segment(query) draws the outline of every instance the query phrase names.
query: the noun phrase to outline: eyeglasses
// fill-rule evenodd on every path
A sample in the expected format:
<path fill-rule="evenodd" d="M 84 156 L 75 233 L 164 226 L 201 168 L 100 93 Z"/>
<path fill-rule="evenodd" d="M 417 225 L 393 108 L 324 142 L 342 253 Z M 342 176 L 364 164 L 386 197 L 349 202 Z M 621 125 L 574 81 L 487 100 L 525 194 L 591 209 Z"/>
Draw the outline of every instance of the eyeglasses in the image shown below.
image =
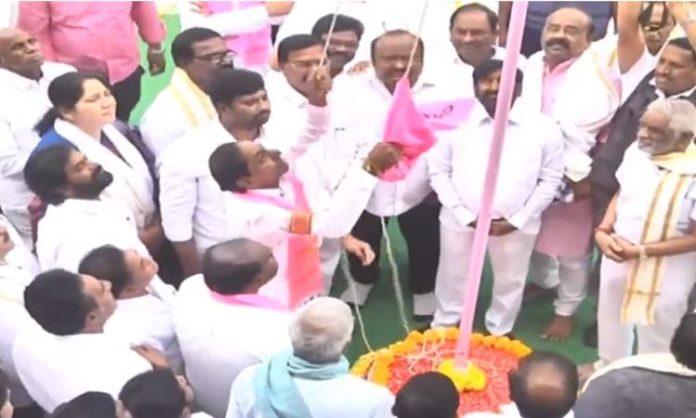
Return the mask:
<path fill-rule="evenodd" d="M 233 62 L 237 55 L 235 51 L 230 50 L 223 52 L 218 52 L 201 55 L 194 56 L 194 58 L 199 60 L 208 62 L 219 65 L 221 64 Z"/>

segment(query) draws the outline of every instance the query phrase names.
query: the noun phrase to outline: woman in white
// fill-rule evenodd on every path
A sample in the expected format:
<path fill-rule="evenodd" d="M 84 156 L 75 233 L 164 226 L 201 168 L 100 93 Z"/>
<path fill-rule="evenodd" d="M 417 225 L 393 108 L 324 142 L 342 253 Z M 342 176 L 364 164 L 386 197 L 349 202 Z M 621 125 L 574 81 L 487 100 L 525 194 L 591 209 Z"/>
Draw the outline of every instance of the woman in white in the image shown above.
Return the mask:
<path fill-rule="evenodd" d="M 36 129 L 42 137 L 34 152 L 58 144 L 70 144 L 84 154 L 89 160 L 99 164 L 114 176 L 112 184 L 104 190 L 101 197 L 107 199 L 116 199 L 126 204 L 132 211 L 138 227 L 140 240 L 147 246 L 151 253 L 155 253 L 164 238 L 159 215 L 154 201 L 155 187 L 153 173 L 147 161 L 152 156 L 141 141 L 133 139 L 132 131 L 125 123 L 115 120 L 116 102 L 112 95 L 108 84 L 100 75 L 81 72 L 70 72 L 56 78 L 50 85 L 48 91 L 49 98 L 53 106 L 37 125 Z"/>

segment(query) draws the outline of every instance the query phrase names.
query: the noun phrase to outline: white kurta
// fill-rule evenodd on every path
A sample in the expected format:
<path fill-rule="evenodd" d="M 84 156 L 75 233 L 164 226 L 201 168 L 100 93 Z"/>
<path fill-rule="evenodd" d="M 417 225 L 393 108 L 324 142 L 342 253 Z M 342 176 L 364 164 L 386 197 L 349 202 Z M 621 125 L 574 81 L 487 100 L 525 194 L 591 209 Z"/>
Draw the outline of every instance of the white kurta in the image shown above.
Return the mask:
<path fill-rule="evenodd" d="M 68 199 L 59 205 L 49 205 L 44 216 L 38 223 L 37 253 L 41 270 L 44 271 L 55 268 L 60 268 L 76 272 L 81 261 L 90 251 L 98 247 L 109 244 L 123 250 L 133 249 L 143 256 L 150 257 L 146 247 L 139 239 L 136 225 L 132 213 L 122 202 L 114 200 L 96 200 Z M 174 294 L 174 288 L 163 283 L 159 277 L 155 277 L 149 287 L 152 292 L 165 301 L 170 301 Z"/>
<path fill-rule="evenodd" d="M 224 417 L 228 402 L 230 386 L 237 376 L 245 367 L 262 362 L 277 353 L 291 348 L 288 328 L 292 315 L 287 312 L 226 304 L 213 299 L 201 275 L 196 275 L 185 280 L 180 287 L 174 307 L 174 322 L 177 335 L 186 366 L 187 377 L 194 390 L 196 400 L 201 409 L 217 418 Z"/>
<path fill-rule="evenodd" d="M 50 413 L 58 406 L 87 391 L 105 392 L 116 398 L 124 384 L 133 377 L 141 373 L 151 370 L 150 363 L 131 349 L 129 345 L 118 341 L 102 333 L 73 335 L 60 337 L 44 333 L 24 332 L 17 338 L 13 350 L 13 357 L 18 374 L 31 397 L 45 410 Z"/>
<path fill-rule="evenodd" d="M 140 123 L 140 129 L 145 143 L 155 156 L 161 155 L 167 147 L 187 133 L 202 125 L 209 120 L 217 118 L 216 112 L 208 96 L 190 80 L 184 71 L 177 68 L 169 85 L 157 95 L 155 99 L 145 112 Z"/>
<path fill-rule="evenodd" d="M 631 263 L 617 263 L 605 257 L 602 260 L 598 314 L 599 344 L 598 350 L 602 365 L 632 355 L 635 329 L 637 334 L 639 354 L 645 354 L 669 351 L 670 341 L 681 318 L 687 309 L 689 295 L 696 281 L 696 251 L 678 255 L 663 257 L 664 277 L 655 306 L 655 323 L 651 325 L 634 326 L 630 324 L 622 324 L 620 320 L 622 303 L 630 270 Z M 616 234 L 633 243 L 639 243 L 648 212 L 659 181 L 660 171 L 635 143 L 626 150 L 623 162 L 617 171 L 617 177 L 620 187 L 617 203 L 617 217 L 614 227 Z M 682 202 L 677 224 L 678 235 L 687 234 L 692 223 L 696 222 L 696 182 L 692 182 L 683 196 L 676 196 Z"/>
<path fill-rule="evenodd" d="M 11 98 L 0 101 L 0 204 L 4 213 L 16 227 L 26 244 L 32 248 L 31 227 L 27 205 L 31 202 L 32 194 L 24 182 L 23 171 L 28 157 L 40 139 L 34 128 L 36 124 L 51 107 L 47 92 L 48 86 L 53 79 L 67 72 L 74 71 L 73 67 L 63 64 L 48 62 L 42 66 L 43 77 L 37 82 L 0 67 L 0 97 Z"/>
<path fill-rule="evenodd" d="M 387 115 L 392 103 L 392 95 L 371 71 L 365 75 L 351 78 L 332 93 L 332 128 L 333 144 L 338 144 L 335 152 L 325 153 L 324 173 L 330 183 L 338 183 L 355 161 L 363 161 L 375 144 L 381 142 Z M 426 158 L 424 154 L 416 160 L 410 173 L 402 180 L 395 182 L 379 181 L 365 209 L 372 214 L 379 216 L 395 216 L 405 212 L 419 204 L 432 192 L 428 179 Z M 412 90 L 415 103 L 420 104 L 442 101 L 447 95 L 433 83 L 420 77 Z"/>
<path fill-rule="evenodd" d="M 294 379 L 297 388 L 313 417 L 350 418 L 382 418 L 393 417 L 391 411 L 394 401 L 394 396 L 386 388 L 351 375 L 347 374 L 328 380 L 318 380 Z M 227 411 L 226 418 L 264 418 L 254 411 L 255 398 L 253 381 L 259 366 L 255 365 L 247 368 L 242 372 L 232 386 Z"/>
<path fill-rule="evenodd" d="M 122 342 L 126 342 L 132 345 L 147 345 L 163 352 L 167 358 L 170 366 L 175 373 L 181 373 L 183 369 L 183 359 L 179 347 L 174 328 L 171 306 L 151 294 L 138 297 L 117 300 L 117 308 L 105 324 L 104 332 L 118 339 Z"/>
<path fill-rule="evenodd" d="M 563 172 L 563 140 L 557 125 L 543 114 L 524 109 L 517 102 L 511 111 L 501 161 L 496 193 L 493 205 L 493 219 L 504 218 L 519 229 L 507 235 L 489 237 L 488 248 L 494 275 L 493 298 L 486 315 L 486 327 L 492 334 L 501 335 L 511 331 L 521 306 L 524 286 L 533 246 L 540 227 L 540 216 L 559 191 Z M 455 325 L 459 320 L 475 230 L 467 225 L 477 219 L 492 139 L 493 121 L 478 102 L 467 123 L 441 140 L 429 157 L 429 164 L 432 184 L 443 206 L 440 216 L 441 230 L 440 257 L 435 290 L 437 305 L 433 326 Z"/>

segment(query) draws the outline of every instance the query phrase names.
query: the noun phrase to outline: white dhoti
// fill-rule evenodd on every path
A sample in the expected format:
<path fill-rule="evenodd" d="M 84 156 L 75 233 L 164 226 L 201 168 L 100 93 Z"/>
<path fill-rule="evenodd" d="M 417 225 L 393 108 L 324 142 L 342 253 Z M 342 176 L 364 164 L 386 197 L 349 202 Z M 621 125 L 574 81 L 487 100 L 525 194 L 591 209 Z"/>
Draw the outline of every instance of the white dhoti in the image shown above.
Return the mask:
<path fill-rule="evenodd" d="M 553 257 L 535 251 L 532 255 L 529 273 L 534 283 L 546 289 L 550 289 L 557 286 L 557 298 L 554 303 L 556 315 L 573 316 L 586 296 L 591 255 L 573 255 Z"/>
<path fill-rule="evenodd" d="M 520 309 L 531 255 L 537 235 L 515 231 L 503 236 L 490 236 L 487 248 L 494 276 L 492 300 L 486 314 L 485 321 L 487 330 L 495 335 L 507 334 L 512 330 Z M 466 286 L 475 230 L 471 228 L 461 231 L 452 230 L 440 224 L 441 250 L 435 288 L 437 306 L 432 326 L 444 326 L 453 325 L 459 322 L 463 296 Z"/>
<path fill-rule="evenodd" d="M 675 330 L 687 309 L 689 295 L 696 281 L 696 253 L 665 257 L 665 275 L 655 307 L 654 318 L 656 322 L 652 325 L 642 325 L 624 324 L 620 321 L 622 304 L 626 290 L 626 286 L 629 275 L 630 263 L 618 263 L 604 257 L 601 264 L 598 315 L 599 355 L 600 359 L 597 366 L 602 367 L 616 360 L 633 355 L 634 329 L 637 335 L 638 354 L 668 352 L 671 340 Z"/>

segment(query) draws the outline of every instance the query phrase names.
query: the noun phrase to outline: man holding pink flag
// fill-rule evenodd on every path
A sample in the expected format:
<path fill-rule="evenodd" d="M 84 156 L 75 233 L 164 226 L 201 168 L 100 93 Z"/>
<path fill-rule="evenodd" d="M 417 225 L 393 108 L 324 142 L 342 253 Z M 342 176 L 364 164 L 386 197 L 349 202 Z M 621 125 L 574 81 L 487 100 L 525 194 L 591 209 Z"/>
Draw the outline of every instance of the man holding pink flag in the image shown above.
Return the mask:
<path fill-rule="evenodd" d="M 494 275 L 493 298 L 485 319 L 487 330 L 496 336 L 511 333 L 520 308 L 529 263 L 541 222 L 540 215 L 551 202 L 560 189 L 563 169 L 562 151 L 563 145 L 561 132 L 553 121 L 540 112 L 524 108 L 520 102 L 516 102 L 510 111 L 493 209 L 488 248 Z M 477 102 L 465 124 L 443 137 L 428 158 L 432 186 L 443 206 L 440 216 L 440 257 L 435 292 L 438 303 L 432 326 L 456 326 L 459 320 L 466 283 L 480 203 L 492 140 L 493 120 L 498 96 L 503 62 L 498 60 L 488 60 L 475 69 L 473 76 Z M 522 84 L 522 72 L 516 70 L 514 99 L 520 96 Z"/>
<path fill-rule="evenodd" d="M 409 101 L 416 106 L 441 101 L 445 96 L 435 83 L 422 76 L 424 49 L 422 42 L 412 34 L 403 30 L 387 31 L 372 43 L 372 57 L 374 72 L 348 78 L 345 83 L 337 84 L 332 94 L 332 111 L 333 137 L 326 138 L 337 145 L 325 172 L 331 183 L 338 183 L 352 161 L 363 159 L 376 143 L 383 141 L 397 141 L 405 138 L 390 138 L 385 135 L 388 116 L 398 104 L 400 111 L 412 113 L 396 131 L 416 135 L 410 138 L 421 140 L 418 135 L 432 135 L 425 126 L 416 127 L 418 118 L 412 107 L 404 107 Z M 356 237 L 369 243 L 378 256 L 383 233 L 381 222 L 382 218 L 397 217 L 408 247 L 411 292 L 413 293 L 414 315 L 419 320 L 428 320 L 434 310 L 434 298 L 433 291 L 439 251 L 438 223 L 439 203 L 430 196 L 432 192 L 427 174 L 427 162 L 422 154 L 427 148 L 409 155 L 406 149 L 403 171 L 396 178 L 382 179 L 377 185 L 352 232 Z M 378 262 L 364 267 L 357 258 L 349 256 L 350 270 L 356 282 L 357 298 L 349 291 L 340 296 L 342 300 L 363 305 L 380 275 Z M 397 102 L 397 83 L 406 76 L 412 93 L 401 96 L 404 100 L 400 106 Z"/>

